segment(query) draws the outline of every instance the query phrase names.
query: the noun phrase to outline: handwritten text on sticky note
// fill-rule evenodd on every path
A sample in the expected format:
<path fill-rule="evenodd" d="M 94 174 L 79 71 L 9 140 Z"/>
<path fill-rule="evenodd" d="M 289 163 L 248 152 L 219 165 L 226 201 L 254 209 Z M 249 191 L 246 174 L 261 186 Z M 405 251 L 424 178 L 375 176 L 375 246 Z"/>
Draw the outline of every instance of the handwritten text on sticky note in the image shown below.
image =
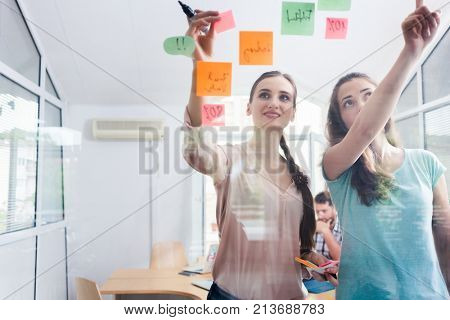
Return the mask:
<path fill-rule="evenodd" d="M 202 106 L 202 125 L 205 126 L 223 126 L 225 125 L 225 121 L 224 104 L 206 104 Z"/>
<path fill-rule="evenodd" d="M 325 38 L 328 39 L 345 39 L 347 34 L 348 26 L 348 19 L 346 18 L 334 18 L 328 17 L 326 20 L 326 33 Z"/>
<path fill-rule="evenodd" d="M 193 52 L 195 48 L 195 44 L 194 39 L 188 36 L 178 36 L 176 37 L 171 37 L 165 40 L 163 44 L 164 49 L 168 54 L 177 55 L 184 55 L 190 57 L 191 57 Z"/>
<path fill-rule="evenodd" d="M 239 60 L 241 65 L 273 65 L 273 32 L 253 32 L 241 31 L 240 33 Z"/>
<path fill-rule="evenodd" d="M 232 64 L 230 63 L 197 61 L 197 86 L 196 90 L 197 96 L 227 96 L 231 95 Z"/>
<path fill-rule="evenodd" d="M 286 2 L 282 2 L 282 24 L 281 33 L 288 35 L 313 35 L 314 31 L 314 25 L 315 3 Z"/>

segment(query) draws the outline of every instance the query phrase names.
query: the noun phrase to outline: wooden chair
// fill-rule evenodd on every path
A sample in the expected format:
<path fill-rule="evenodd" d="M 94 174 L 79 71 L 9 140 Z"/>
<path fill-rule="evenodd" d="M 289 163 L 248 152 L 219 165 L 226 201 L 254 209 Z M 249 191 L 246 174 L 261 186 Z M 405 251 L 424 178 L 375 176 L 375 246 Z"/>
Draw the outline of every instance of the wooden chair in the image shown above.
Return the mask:
<path fill-rule="evenodd" d="M 77 296 L 77 300 L 102 300 L 102 298 L 98 287 L 96 283 L 95 282 L 84 278 L 78 277 L 76 278 L 75 279 L 75 283 Z"/>
<path fill-rule="evenodd" d="M 181 269 L 187 265 L 187 260 L 184 247 L 182 243 L 177 241 L 171 241 L 169 242 L 160 242 L 153 245 L 151 253 L 150 268 L 154 270 L 167 269 Z"/>

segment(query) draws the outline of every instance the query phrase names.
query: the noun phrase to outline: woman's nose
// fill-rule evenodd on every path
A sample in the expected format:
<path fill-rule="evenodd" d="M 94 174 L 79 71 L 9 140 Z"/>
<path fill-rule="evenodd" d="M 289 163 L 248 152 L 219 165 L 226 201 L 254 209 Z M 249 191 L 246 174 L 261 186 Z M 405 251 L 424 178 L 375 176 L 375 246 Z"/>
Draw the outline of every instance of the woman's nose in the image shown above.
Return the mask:
<path fill-rule="evenodd" d="M 279 107 L 275 100 L 270 100 L 268 107 L 274 109 L 278 109 Z"/>
<path fill-rule="evenodd" d="M 362 107 L 363 107 L 366 102 L 362 100 L 360 100 L 359 102 L 358 100 L 356 107 L 358 111 L 360 111 Z"/>

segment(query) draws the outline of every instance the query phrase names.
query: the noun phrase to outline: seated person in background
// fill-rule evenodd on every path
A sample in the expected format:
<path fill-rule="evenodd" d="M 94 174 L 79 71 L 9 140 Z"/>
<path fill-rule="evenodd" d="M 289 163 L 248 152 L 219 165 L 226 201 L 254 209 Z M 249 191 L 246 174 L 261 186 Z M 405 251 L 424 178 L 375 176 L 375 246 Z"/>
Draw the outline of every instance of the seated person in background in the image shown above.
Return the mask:
<path fill-rule="evenodd" d="M 330 192 L 324 191 L 316 195 L 314 199 L 315 210 L 317 216 L 316 229 L 316 233 L 314 237 L 315 243 L 315 250 L 330 260 L 339 260 L 340 256 L 342 239 L 342 235 L 339 223 L 337 217 L 337 213 L 331 199 Z"/>
<path fill-rule="evenodd" d="M 314 199 L 314 205 L 317 218 L 316 225 L 316 232 L 314 236 L 315 250 L 318 253 L 331 260 L 339 260 L 340 257 L 342 238 L 341 230 L 338 222 L 336 210 L 332 202 L 329 192 L 325 191 L 316 195 Z M 309 278 L 305 274 L 303 282 L 309 293 L 320 293 L 335 289 L 334 285 L 329 282 L 322 282 L 327 279 L 316 273 L 311 273 Z"/>

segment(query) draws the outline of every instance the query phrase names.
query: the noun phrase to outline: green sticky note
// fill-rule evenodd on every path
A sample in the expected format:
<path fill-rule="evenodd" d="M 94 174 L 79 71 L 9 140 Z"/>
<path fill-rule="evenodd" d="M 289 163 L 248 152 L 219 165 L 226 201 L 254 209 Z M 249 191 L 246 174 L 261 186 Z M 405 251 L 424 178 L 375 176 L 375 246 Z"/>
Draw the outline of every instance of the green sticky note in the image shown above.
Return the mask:
<path fill-rule="evenodd" d="M 165 40 L 163 46 L 166 53 L 173 55 L 184 55 L 190 57 L 191 57 L 193 52 L 194 52 L 195 47 L 195 43 L 192 37 L 186 36 L 178 36 L 176 37 L 171 37 Z"/>
<path fill-rule="evenodd" d="M 346 11 L 350 10 L 351 6 L 351 0 L 318 0 L 318 10 L 325 11 Z"/>
<path fill-rule="evenodd" d="M 314 25 L 315 3 L 288 2 L 282 2 L 282 24 L 281 33 L 288 35 L 313 35 L 314 31 Z"/>

